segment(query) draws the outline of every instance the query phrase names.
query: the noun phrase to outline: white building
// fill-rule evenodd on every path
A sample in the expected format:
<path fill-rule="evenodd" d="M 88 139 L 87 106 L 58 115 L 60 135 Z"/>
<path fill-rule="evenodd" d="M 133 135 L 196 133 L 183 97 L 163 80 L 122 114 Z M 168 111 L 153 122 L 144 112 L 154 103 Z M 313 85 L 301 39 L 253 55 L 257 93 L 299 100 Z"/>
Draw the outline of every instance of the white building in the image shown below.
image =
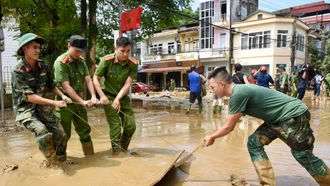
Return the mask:
<path fill-rule="evenodd" d="M 17 58 L 14 55 L 16 54 L 18 47 L 18 40 L 15 40 L 15 36 L 17 37 L 20 33 L 9 29 L 8 27 L 12 27 L 12 24 L 14 24 L 14 22 L 8 22 L 10 23 L 6 23 L 6 27 L 4 28 L 3 29 L 5 40 L 5 48 L 4 52 L 1 53 L 2 57 L 2 66 L 3 82 L 6 82 L 7 85 L 6 90 L 7 92 L 11 92 L 11 72 L 18 62 Z"/>
<path fill-rule="evenodd" d="M 242 64 L 244 74 L 250 74 L 248 70 L 254 69 L 258 69 L 262 66 L 267 66 L 269 74 L 273 77 L 277 71 L 276 67 L 280 64 L 283 64 L 287 67 L 285 72 L 290 73 L 290 69 L 291 63 L 290 59 L 291 55 L 291 49 L 290 45 L 292 40 L 293 31 L 293 27 L 296 27 L 296 42 L 295 65 L 301 65 L 305 63 L 305 54 L 306 50 L 305 47 L 307 39 L 306 34 L 309 27 L 299 20 L 294 24 L 294 17 L 277 17 L 275 14 L 260 10 L 250 16 L 244 21 L 235 23 L 231 26 L 238 32 L 234 36 L 234 49 L 233 56 L 235 63 L 239 63 Z"/>

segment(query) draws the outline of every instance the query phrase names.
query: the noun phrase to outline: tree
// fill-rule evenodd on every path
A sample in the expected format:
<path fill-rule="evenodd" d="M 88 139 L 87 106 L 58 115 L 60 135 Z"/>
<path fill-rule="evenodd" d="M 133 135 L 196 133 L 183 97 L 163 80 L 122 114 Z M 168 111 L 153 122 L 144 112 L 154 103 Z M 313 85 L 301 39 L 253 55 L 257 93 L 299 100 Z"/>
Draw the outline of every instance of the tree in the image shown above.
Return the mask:
<path fill-rule="evenodd" d="M 43 47 L 43 57 L 51 66 L 57 57 L 67 49 L 67 45 L 68 39 L 71 35 L 78 34 L 85 36 L 87 38 L 89 51 L 86 58 L 88 67 L 93 66 L 97 58 L 109 53 L 113 52 L 113 31 L 118 29 L 119 18 L 118 1 L 108 0 L 89 0 L 88 3 L 84 0 L 79 1 L 71 0 L 2 0 L 0 4 L 3 8 L 3 12 L 6 22 L 16 21 L 16 26 L 11 29 L 20 30 L 22 35 L 28 32 L 32 32 L 45 38 L 47 42 Z M 193 21 L 170 13 L 167 10 L 184 13 L 188 15 L 197 16 L 193 12 L 190 7 L 191 0 L 172 0 L 162 1 L 156 0 L 140 1 L 122 0 L 123 10 L 126 11 L 141 5 L 144 9 L 141 20 L 142 27 L 135 40 L 140 40 L 145 37 L 151 36 L 155 31 L 184 24 Z"/>
<path fill-rule="evenodd" d="M 1 4 L 5 18 L 4 22 L 16 22 L 16 26 L 10 28 L 21 32 L 21 35 L 30 32 L 37 34 L 45 38 L 47 42 L 43 47 L 42 54 L 47 63 L 52 64 L 58 55 L 65 50 L 67 41 L 70 35 L 74 33 L 79 33 L 81 27 L 76 27 L 76 25 L 80 25 L 74 0 L 55 0 L 51 1 L 41 0 L 37 1 L 29 0 L 2 0 Z M 18 34 L 17 38 L 20 37 Z"/>

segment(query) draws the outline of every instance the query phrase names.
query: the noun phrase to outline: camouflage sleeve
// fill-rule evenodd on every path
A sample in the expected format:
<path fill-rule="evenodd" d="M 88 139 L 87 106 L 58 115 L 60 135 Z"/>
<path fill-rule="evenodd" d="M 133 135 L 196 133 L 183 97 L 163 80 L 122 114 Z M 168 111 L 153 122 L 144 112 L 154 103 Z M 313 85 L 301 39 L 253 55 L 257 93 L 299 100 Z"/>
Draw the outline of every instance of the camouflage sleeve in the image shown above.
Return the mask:
<path fill-rule="evenodd" d="M 27 102 L 27 98 L 26 94 L 34 94 L 34 92 L 32 88 L 29 85 L 27 81 L 29 81 L 24 77 L 26 77 L 25 74 L 19 71 L 13 71 L 12 74 L 12 86 L 13 94 L 16 94 L 16 96 L 21 98 L 21 100 L 23 100 Z"/>

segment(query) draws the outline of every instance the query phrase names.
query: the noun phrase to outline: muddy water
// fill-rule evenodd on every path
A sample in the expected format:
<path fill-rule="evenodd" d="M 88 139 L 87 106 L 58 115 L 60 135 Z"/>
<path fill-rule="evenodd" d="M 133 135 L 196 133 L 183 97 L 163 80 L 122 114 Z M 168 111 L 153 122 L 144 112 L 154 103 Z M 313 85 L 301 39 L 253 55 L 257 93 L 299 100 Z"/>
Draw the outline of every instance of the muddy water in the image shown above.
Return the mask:
<path fill-rule="evenodd" d="M 66 173 L 61 170 L 46 169 L 41 163 L 44 158 L 37 148 L 34 135 L 26 130 L 15 132 L 0 132 L 0 168 L 4 170 L 7 165 L 6 171 L 0 171 L 0 185 L 32 185 L 37 186 L 46 185 L 68 185 L 73 186 L 96 185 L 150 185 L 159 179 L 167 169 L 174 156 L 183 149 L 188 153 L 195 149 L 200 143 L 203 136 L 211 134 L 224 124 L 229 109 L 225 105 L 221 114 L 212 114 L 210 105 L 211 101 L 205 101 L 203 114 L 198 114 L 197 108 L 193 109 L 189 115 L 185 114 L 186 101 L 165 99 L 158 101 L 150 100 L 143 102 L 142 106 L 135 105 L 137 129 L 130 147 L 130 152 L 135 152 L 134 156 L 124 153 L 114 157 L 110 153 L 110 143 L 108 135 L 109 131 L 102 108 L 89 109 L 89 122 L 92 126 L 92 137 L 96 154 L 89 157 L 83 157 L 78 137 L 74 131 L 68 145 L 68 159 L 76 163 L 63 166 Z M 246 145 L 248 137 L 259 125 L 262 121 L 246 116 L 238 124 L 233 132 L 227 136 L 217 140 L 213 146 L 205 148 L 198 149 L 190 159 L 177 169 L 173 169 L 156 185 L 200 185 L 205 186 L 212 185 L 230 185 L 229 179 L 231 174 L 235 174 L 252 185 L 259 185 L 256 173 L 250 160 Z M 277 181 L 279 186 L 317 185 L 307 172 L 293 158 L 288 147 L 281 140 L 276 140 L 265 149 L 273 165 Z M 314 154 L 322 159 L 330 166 L 330 146 L 329 138 L 330 128 L 329 124 L 330 100 L 324 100 L 320 102 L 312 102 L 308 93 L 305 101 L 312 114 L 311 124 L 316 138 Z M 10 171 L 12 165 L 17 165 L 18 169 Z"/>

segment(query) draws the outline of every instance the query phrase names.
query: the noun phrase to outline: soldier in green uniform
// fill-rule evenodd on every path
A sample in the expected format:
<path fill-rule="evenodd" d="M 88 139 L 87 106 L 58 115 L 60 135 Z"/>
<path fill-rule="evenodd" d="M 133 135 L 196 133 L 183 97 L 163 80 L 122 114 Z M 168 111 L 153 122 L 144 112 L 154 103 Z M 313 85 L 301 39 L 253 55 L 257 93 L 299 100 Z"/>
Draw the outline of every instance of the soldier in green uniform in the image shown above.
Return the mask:
<path fill-rule="evenodd" d="M 297 98 L 298 94 L 298 90 L 297 92 L 298 88 L 297 89 L 299 81 L 298 78 L 298 72 L 296 71 L 294 71 L 292 76 L 291 79 L 291 85 L 292 83 L 291 90 L 291 96 L 295 98 Z"/>
<path fill-rule="evenodd" d="M 93 82 L 96 90 L 100 97 L 101 104 L 104 104 L 104 111 L 105 111 L 110 130 L 110 139 L 112 147 L 112 152 L 115 156 L 122 150 L 127 151 L 130 142 L 136 128 L 135 119 L 134 115 L 128 94 L 127 94 L 133 81 L 137 76 L 138 66 L 137 61 L 129 56 L 131 47 L 131 41 L 125 37 L 119 37 L 116 41 L 115 53 L 103 57 L 100 62 L 93 78 Z M 102 83 L 100 82 L 103 76 Z"/>
<path fill-rule="evenodd" d="M 280 92 L 285 93 L 283 94 L 287 94 L 288 90 L 288 75 L 285 71 L 285 65 L 281 64 L 278 67 L 279 72 L 280 74 L 279 78 L 280 88 Z"/>
<path fill-rule="evenodd" d="M 54 81 L 50 72 L 49 66 L 39 59 L 41 45 L 45 42 L 43 38 L 32 33 L 28 33 L 19 38 L 19 47 L 17 54 L 22 57 L 22 59 L 15 68 L 12 73 L 12 91 L 13 107 L 17 122 L 24 125 L 28 130 L 35 133 L 36 139 L 40 150 L 44 155 L 50 165 L 57 165 L 61 162 L 66 160 L 66 135 L 61 127 L 58 119 L 53 112 L 53 106 L 63 108 L 67 107 L 66 102 L 70 103 L 72 101 L 62 93 Z M 55 101 L 50 99 L 44 98 L 48 92 L 52 91 L 65 101 Z"/>
<path fill-rule="evenodd" d="M 310 126 L 310 114 L 306 105 L 299 100 L 275 91 L 258 86 L 252 85 L 238 85 L 234 84 L 228 72 L 222 68 L 216 68 L 209 76 L 209 81 L 211 89 L 220 97 L 225 96 L 230 97 L 229 107 L 230 111 L 226 123 L 217 131 L 213 134 L 204 138 L 206 147 L 212 145 L 216 139 L 224 136 L 228 134 L 234 129 L 236 124 L 240 117 L 244 114 L 249 115 L 264 120 L 264 123 L 249 137 L 247 145 L 250 156 L 259 178 L 260 184 L 264 186 L 276 186 L 276 181 L 273 169 L 270 161 L 265 151 L 264 146 L 269 144 L 273 141 L 278 138 L 287 144 L 291 148 L 291 152 L 294 157 L 321 186 L 330 186 L 330 171 L 327 165 L 320 159 L 313 154 L 314 143 L 314 139 L 313 131 Z"/>
<path fill-rule="evenodd" d="M 60 85 L 61 90 L 72 99 L 77 102 L 74 104 L 69 104 L 67 108 L 57 108 L 56 110 L 68 139 L 69 141 L 71 134 L 71 123 L 73 123 L 75 130 L 79 136 L 83 151 L 84 155 L 94 155 L 94 150 L 93 145 L 90 134 L 91 129 L 88 123 L 87 110 L 86 112 L 85 106 L 91 106 L 98 103 L 96 96 L 94 87 L 86 64 L 84 60 L 81 56 L 83 52 L 87 52 L 86 41 L 82 36 L 74 35 L 70 37 L 68 45 L 68 51 L 59 56 L 54 63 L 54 69 L 55 79 Z M 82 97 L 85 82 L 91 95 L 91 100 L 84 100 Z M 62 100 L 57 95 L 56 100 Z"/>

